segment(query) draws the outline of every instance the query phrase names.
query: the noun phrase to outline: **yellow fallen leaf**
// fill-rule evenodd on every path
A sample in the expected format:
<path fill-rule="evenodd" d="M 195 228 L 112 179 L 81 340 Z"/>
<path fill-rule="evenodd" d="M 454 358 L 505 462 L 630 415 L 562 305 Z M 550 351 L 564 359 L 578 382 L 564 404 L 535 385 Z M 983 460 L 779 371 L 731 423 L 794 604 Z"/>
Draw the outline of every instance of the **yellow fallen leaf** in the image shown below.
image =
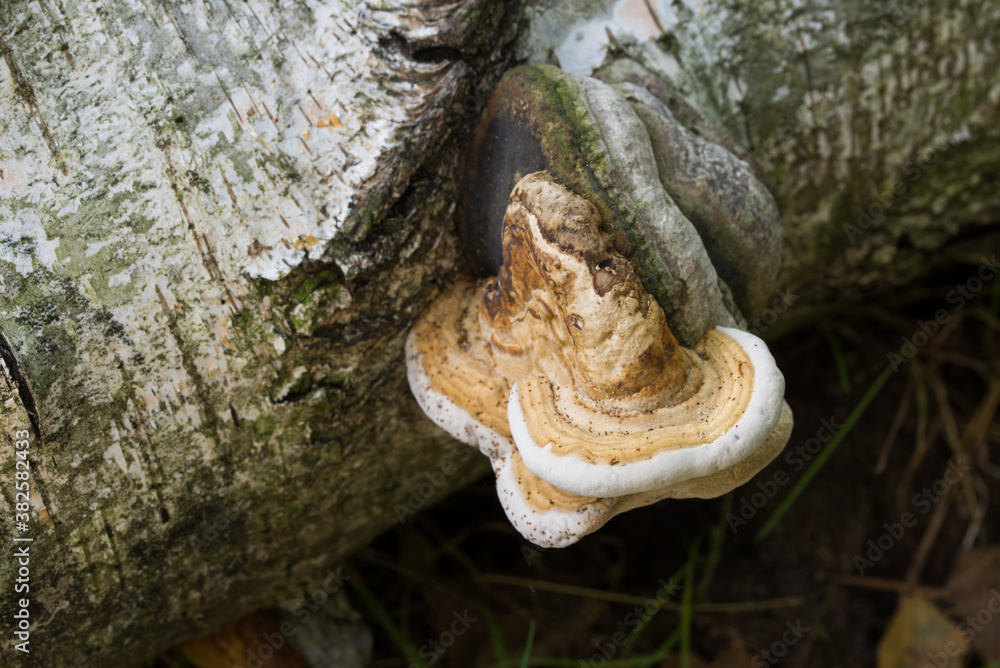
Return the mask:
<path fill-rule="evenodd" d="M 922 668 L 928 664 L 941 668 L 957 668 L 964 666 L 969 650 L 968 642 L 957 626 L 918 590 L 905 598 L 899 605 L 878 645 L 877 652 L 877 668 Z"/>
<path fill-rule="evenodd" d="M 1000 660 L 1000 633 L 993 627 L 1000 622 L 1000 545 L 985 545 L 959 553 L 947 583 L 945 597 L 951 605 L 945 608 L 949 615 L 958 622 L 960 632 L 966 639 L 970 640 L 980 659 L 987 663 Z"/>

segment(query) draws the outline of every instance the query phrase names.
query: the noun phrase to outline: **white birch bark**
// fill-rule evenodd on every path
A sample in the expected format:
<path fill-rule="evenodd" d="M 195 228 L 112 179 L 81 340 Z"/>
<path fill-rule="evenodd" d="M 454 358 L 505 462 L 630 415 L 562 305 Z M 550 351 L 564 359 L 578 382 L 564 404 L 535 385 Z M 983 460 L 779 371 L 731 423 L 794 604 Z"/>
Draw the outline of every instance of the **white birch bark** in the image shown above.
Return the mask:
<path fill-rule="evenodd" d="M 122 665 L 154 654 L 175 641 L 210 631 L 249 610 L 295 597 L 309 580 L 396 520 L 395 504 L 427 504 L 484 467 L 465 452 L 455 454 L 406 397 L 400 350 L 409 322 L 439 276 L 454 265 L 453 245 L 445 234 L 455 153 L 444 121 L 477 76 L 484 76 L 505 31 L 498 3 L 336 2 L 131 1 L 79 3 L 23 2 L 0 4 L 0 327 L 7 339 L 1 457 L 3 510 L 0 608 L 14 613 L 12 536 L 31 536 L 31 655 L 19 655 L 6 613 L 0 644 L 3 665 Z M 15 431 L 31 429 L 31 523 L 27 533 L 14 528 Z M 459 467 L 440 484 L 426 488 L 424 474 L 451 458 Z M 13 379 L 20 365 L 31 386 Z"/>

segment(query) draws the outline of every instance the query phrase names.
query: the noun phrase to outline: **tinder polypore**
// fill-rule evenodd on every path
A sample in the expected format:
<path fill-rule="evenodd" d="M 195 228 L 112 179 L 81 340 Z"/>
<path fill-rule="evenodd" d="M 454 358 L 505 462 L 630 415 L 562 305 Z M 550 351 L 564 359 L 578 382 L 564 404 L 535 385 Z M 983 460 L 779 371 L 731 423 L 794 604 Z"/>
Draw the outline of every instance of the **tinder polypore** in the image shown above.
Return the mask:
<path fill-rule="evenodd" d="M 665 498 L 714 497 L 742 484 L 781 451 L 791 430 L 791 412 L 783 400 L 784 380 L 764 342 L 749 333 L 727 327 L 712 327 L 691 350 L 681 346 L 668 328 L 663 310 L 645 289 L 629 261 L 617 253 L 602 229 L 598 209 L 541 171 L 521 178 L 512 192 L 502 227 L 503 264 L 497 277 L 482 284 L 460 283 L 432 305 L 416 324 L 407 343 L 407 366 L 411 387 L 425 413 L 451 434 L 491 457 L 501 500 L 512 523 L 526 538 L 540 545 L 564 547 L 601 526 L 614 514 Z"/>
<path fill-rule="evenodd" d="M 508 382 L 495 368 L 491 350 L 482 335 L 478 320 L 483 286 L 462 280 L 434 303 L 412 329 L 406 343 L 407 370 L 410 387 L 422 410 L 439 426 L 460 441 L 477 448 L 490 458 L 496 478 L 498 497 L 512 525 L 528 540 L 543 547 L 562 547 L 597 529 L 613 516 L 614 500 L 583 497 L 555 488 L 526 469 L 512 440 L 507 421 Z"/>

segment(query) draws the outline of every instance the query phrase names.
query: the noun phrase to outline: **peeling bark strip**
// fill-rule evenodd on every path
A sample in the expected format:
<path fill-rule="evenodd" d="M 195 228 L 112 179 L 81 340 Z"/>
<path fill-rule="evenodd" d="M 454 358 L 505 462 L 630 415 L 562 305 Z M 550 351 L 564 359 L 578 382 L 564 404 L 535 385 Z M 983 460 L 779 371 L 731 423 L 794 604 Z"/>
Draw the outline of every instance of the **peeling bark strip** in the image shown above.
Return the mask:
<path fill-rule="evenodd" d="M 37 404 L 29 379 L 14 349 L 0 328 L 0 356 L 3 360 L 10 375 L 17 388 L 19 396 L 28 415 L 37 442 L 42 442 L 41 429 Z"/>

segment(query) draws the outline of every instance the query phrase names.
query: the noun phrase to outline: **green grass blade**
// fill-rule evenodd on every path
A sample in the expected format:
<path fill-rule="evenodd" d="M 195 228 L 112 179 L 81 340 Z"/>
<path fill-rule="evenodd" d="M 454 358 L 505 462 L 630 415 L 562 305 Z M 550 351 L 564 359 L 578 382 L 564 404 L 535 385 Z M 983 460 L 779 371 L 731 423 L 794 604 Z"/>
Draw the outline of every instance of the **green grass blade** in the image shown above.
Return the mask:
<path fill-rule="evenodd" d="M 620 651 L 619 656 L 622 659 L 626 658 L 634 645 L 638 640 L 648 625 L 663 608 L 661 607 L 648 616 L 643 615 L 640 619 L 640 623 L 636 627 L 630 634 L 626 643 Z M 682 567 L 671 575 L 667 581 L 671 586 L 682 574 L 685 567 Z"/>
<path fill-rule="evenodd" d="M 391 641 L 403 654 L 408 661 L 419 668 L 430 668 L 429 664 L 420 657 L 416 648 L 411 644 L 373 593 L 368 587 L 359 573 L 353 573 L 348 581 L 349 585 L 382 628 Z"/>
<path fill-rule="evenodd" d="M 495 660 L 500 663 L 506 662 L 508 658 L 506 650 L 506 643 L 501 630 L 492 611 L 484 607 L 479 607 L 484 616 L 488 629 Z"/>
<path fill-rule="evenodd" d="M 852 387 L 844 358 L 840 347 L 831 331 L 825 327 L 821 327 L 821 331 L 829 346 L 833 355 L 841 384 L 846 394 L 850 395 L 852 392 Z"/>
<path fill-rule="evenodd" d="M 681 649 L 680 664 L 681 668 L 690 668 L 691 652 L 691 628 L 694 610 L 694 577 L 695 563 L 697 559 L 700 545 L 700 537 L 691 548 L 688 561 L 685 568 L 682 598 L 682 614 L 680 628 L 680 639 Z"/>
<path fill-rule="evenodd" d="M 367 550 L 359 556 L 365 561 L 390 570 L 418 582 L 459 596 L 467 600 L 481 612 L 487 625 L 495 660 L 501 665 L 505 664 L 508 660 L 506 648 L 506 642 L 495 616 L 487 603 L 481 600 L 470 591 L 447 580 L 422 573 L 413 569 L 409 569 L 384 558 L 372 550 Z"/>
<path fill-rule="evenodd" d="M 528 668 L 532 648 L 536 629 L 536 625 L 534 620 L 532 620 L 529 629 L 524 654 L 521 661 L 520 668 Z"/>
<path fill-rule="evenodd" d="M 704 571 L 696 590 L 698 598 L 704 595 L 711 583 L 719 563 L 722 558 L 722 550 L 725 539 L 725 527 L 727 523 L 727 518 L 731 512 L 733 501 L 733 494 L 726 494 L 723 499 L 719 520 L 716 526 L 709 529 L 710 533 L 710 543 Z"/>
<path fill-rule="evenodd" d="M 788 511 L 839 445 L 843 441 L 894 372 L 891 366 L 887 366 L 875 380 L 845 420 L 842 426 L 815 459 L 775 511 L 754 537 L 754 542 L 760 544 Z"/>
<path fill-rule="evenodd" d="M 656 651 L 646 656 L 617 662 L 608 662 L 608 668 L 629 668 L 633 667 L 640 668 L 648 668 L 664 661 L 668 658 L 673 648 L 681 638 L 681 629 L 679 626 L 661 645 Z"/>
<path fill-rule="evenodd" d="M 631 651 L 632 647 L 642 634 L 648 625 L 656 615 L 656 612 L 648 616 L 641 616 L 639 623 L 629 636 L 625 644 L 619 653 L 620 658 L 625 659 Z"/>

